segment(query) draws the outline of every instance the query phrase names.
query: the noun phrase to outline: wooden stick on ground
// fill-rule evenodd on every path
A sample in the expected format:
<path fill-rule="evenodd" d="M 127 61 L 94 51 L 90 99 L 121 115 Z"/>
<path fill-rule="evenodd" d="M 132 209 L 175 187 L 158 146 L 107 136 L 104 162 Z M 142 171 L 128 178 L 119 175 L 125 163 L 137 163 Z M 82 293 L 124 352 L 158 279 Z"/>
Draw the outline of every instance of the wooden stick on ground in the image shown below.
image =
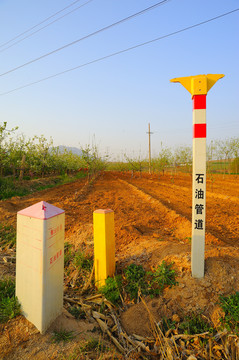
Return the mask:
<path fill-rule="evenodd" d="M 127 349 L 124 349 L 120 343 L 118 341 L 111 333 L 106 323 L 105 323 L 100 319 L 96 318 L 96 320 L 101 328 L 102 331 L 107 333 L 110 338 L 121 353 L 124 354 L 127 352 Z"/>

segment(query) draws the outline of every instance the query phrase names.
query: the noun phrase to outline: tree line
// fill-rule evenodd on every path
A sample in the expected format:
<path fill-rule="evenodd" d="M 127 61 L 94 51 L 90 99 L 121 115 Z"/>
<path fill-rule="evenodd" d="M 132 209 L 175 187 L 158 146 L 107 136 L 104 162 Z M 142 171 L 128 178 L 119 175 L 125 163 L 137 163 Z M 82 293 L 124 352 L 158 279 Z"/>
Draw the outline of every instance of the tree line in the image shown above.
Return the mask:
<path fill-rule="evenodd" d="M 233 137 L 222 140 L 212 140 L 207 146 L 207 169 L 209 172 L 230 173 L 238 174 L 239 170 L 239 137 Z M 180 168 L 181 171 L 190 172 L 192 167 L 192 146 L 179 146 L 174 149 L 162 146 L 158 154 L 151 159 L 151 165 L 150 167 L 152 172 L 163 172 L 168 169 L 175 169 Z M 124 171 L 135 171 L 140 172 L 149 170 L 149 160 L 145 157 L 140 156 L 136 157 L 131 157 L 125 154 L 123 160 L 115 162 L 112 166 L 115 170 Z"/>
<path fill-rule="evenodd" d="M 7 122 L 0 124 L 0 177 L 10 176 L 14 178 L 22 179 L 27 176 L 30 179 L 34 177 L 50 176 L 68 174 L 83 171 L 87 173 L 89 179 L 101 170 L 136 171 L 140 172 L 149 170 L 149 162 L 147 158 L 140 155 L 134 157 L 124 154 L 124 158 L 115 162 L 109 162 L 109 155 L 100 156 L 96 145 L 88 145 L 81 149 L 81 155 L 77 155 L 66 149 L 62 151 L 57 147 L 53 146 L 53 139 L 47 140 L 43 135 L 27 138 L 23 135 L 16 135 L 17 127 L 8 130 Z M 222 140 L 215 140 L 210 142 L 207 147 L 207 168 L 209 172 L 239 173 L 239 137 L 233 137 Z M 152 172 L 163 172 L 167 169 L 179 169 L 190 173 L 192 164 L 192 146 L 180 146 L 174 149 L 161 146 L 160 150 L 156 156 L 152 157 L 150 167 Z"/>
<path fill-rule="evenodd" d="M 4 177 L 9 176 L 20 179 L 27 178 L 42 177 L 48 175 L 60 175 L 74 173 L 80 171 L 88 172 L 87 173 L 89 177 L 93 176 L 98 171 L 105 168 L 105 160 L 100 157 L 96 146 L 87 146 L 81 149 L 82 154 L 80 155 L 75 154 L 65 148 L 63 152 L 57 147 L 53 146 L 53 139 L 47 140 L 43 135 L 27 138 L 23 135 L 16 135 L 17 127 L 10 129 L 7 126 L 7 122 L 5 122 L 0 125 L 0 177 Z"/>

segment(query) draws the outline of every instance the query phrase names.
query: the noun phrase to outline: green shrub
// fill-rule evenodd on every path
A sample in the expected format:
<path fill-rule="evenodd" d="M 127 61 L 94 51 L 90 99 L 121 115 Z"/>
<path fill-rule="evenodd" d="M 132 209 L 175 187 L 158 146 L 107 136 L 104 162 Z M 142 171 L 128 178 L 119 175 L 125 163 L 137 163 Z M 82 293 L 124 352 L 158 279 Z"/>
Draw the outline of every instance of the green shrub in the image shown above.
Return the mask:
<path fill-rule="evenodd" d="M 108 300 L 112 303 L 116 305 L 120 303 L 121 299 L 120 293 L 122 288 L 122 279 L 120 275 L 113 277 L 115 278 L 108 277 L 105 282 L 105 285 L 99 288 L 100 293 L 102 293 L 105 297 Z"/>
<path fill-rule="evenodd" d="M 132 264 L 127 267 L 123 272 L 123 277 L 119 276 L 112 278 L 109 277 L 106 281 L 106 285 L 99 289 L 100 292 L 105 295 L 105 297 L 113 303 L 117 305 L 120 301 L 120 294 L 124 288 L 125 293 L 129 296 L 131 300 L 138 300 L 139 294 L 155 296 L 162 292 L 165 287 L 168 286 L 172 287 L 173 285 L 177 285 L 176 276 L 176 272 L 172 269 L 173 263 L 167 264 L 164 260 L 161 265 L 153 272 L 152 271 L 146 272 L 141 265 Z"/>
<path fill-rule="evenodd" d="M 148 272 L 147 275 L 151 277 L 150 284 L 149 282 L 150 289 L 150 293 L 154 295 L 157 295 L 162 292 L 164 288 L 168 286 L 170 287 L 174 286 L 178 284 L 176 280 L 176 271 L 172 268 L 174 263 L 167 264 L 164 260 L 156 269 L 154 272 Z"/>
<path fill-rule="evenodd" d="M 15 294 L 15 282 L 9 278 L 10 279 L 6 279 L 0 280 L 0 302 L 5 298 L 12 298 Z"/>
<path fill-rule="evenodd" d="M 227 329 L 231 331 L 235 331 L 238 335 L 239 331 L 239 292 L 236 292 L 236 293 L 226 297 L 227 296 L 220 296 L 219 301 L 220 299 L 220 305 L 224 311 L 225 315 L 223 319 L 221 319 L 222 324 L 227 327 Z"/>
<path fill-rule="evenodd" d="M 6 279 L 4 280 L 0 280 L 0 322 L 5 322 L 10 319 L 11 319 L 20 314 L 20 305 L 18 301 L 17 297 L 15 297 L 15 283 L 10 279 Z"/>
<path fill-rule="evenodd" d="M 126 279 L 127 284 L 125 288 L 126 292 L 129 294 L 131 299 L 135 299 L 135 301 L 138 297 L 139 291 L 140 289 L 141 293 L 147 295 L 148 293 L 148 287 L 146 282 L 145 279 L 146 272 L 145 271 L 141 265 L 131 264 L 124 271 Z"/>
<path fill-rule="evenodd" d="M 20 305 L 16 296 L 11 298 L 4 298 L 0 303 L 0 322 L 6 322 L 6 321 L 15 317 L 20 314 Z"/>
<path fill-rule="evenodd" d="M 194 335 L 194 334 L 198 334 L 206 332 L 212 332 L 213 330 L 211 326 L 207 320 L 201 315 L 203 314 L 191 314 L 190 316 L 186 316 L 182 323 L 180 323 L 179 328 L 179 329 L 183 330 L 185 334 Z"/>

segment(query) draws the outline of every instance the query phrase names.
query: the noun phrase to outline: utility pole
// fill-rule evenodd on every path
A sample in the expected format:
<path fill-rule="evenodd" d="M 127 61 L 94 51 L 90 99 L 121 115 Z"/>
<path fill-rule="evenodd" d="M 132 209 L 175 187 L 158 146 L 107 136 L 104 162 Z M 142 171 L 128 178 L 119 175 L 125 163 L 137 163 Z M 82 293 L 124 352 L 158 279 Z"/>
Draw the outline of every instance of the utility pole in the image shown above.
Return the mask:
<path fill-rule="evenodd" d="M 148 123 L 148 130 L 147 134 L 149 135 L 149 174 L 151 174 L 151 137 L 150 135 L 154 133 L 152 132 L 150 132 L 150 123 Z"/>
<path fill-rule="evenodd" d="M 212 174 L 212 163 L 213 149 L 213 140 L 211 140 L 211 159 L 210 170 Z"/>

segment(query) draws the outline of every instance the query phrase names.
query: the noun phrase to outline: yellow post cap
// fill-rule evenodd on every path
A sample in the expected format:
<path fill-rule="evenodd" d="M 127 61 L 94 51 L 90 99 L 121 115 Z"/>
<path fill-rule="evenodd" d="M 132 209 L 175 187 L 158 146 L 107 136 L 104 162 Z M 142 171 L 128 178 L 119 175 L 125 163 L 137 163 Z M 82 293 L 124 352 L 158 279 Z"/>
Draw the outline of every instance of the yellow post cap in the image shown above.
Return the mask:
<path fill-rule="evenodd" d="M 184 77 L 175 78 L 170 80 L 172 82 L 178 82 L 182 84 L 191 94 L 192 96 L 196 95 L 207 94 L 207 93 L 216 82 L 220 79 L 224 77 L 224 75 L 222 74 L 209 74 L 205 75 L 199 75 Z"/>

